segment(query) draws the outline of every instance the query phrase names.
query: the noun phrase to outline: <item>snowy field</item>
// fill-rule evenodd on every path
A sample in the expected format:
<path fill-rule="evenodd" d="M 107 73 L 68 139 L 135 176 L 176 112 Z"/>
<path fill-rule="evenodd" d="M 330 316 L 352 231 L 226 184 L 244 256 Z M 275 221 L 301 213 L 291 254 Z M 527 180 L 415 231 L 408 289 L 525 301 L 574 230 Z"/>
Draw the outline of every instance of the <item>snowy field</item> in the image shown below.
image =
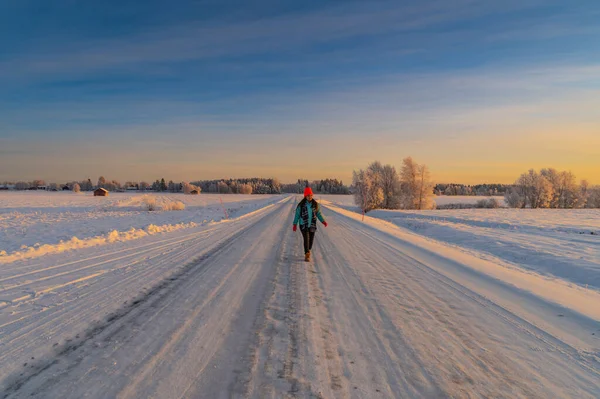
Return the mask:
<path fill-rule="evenodd" d="M 505 207 L 504 196 L 494 196 L 490 197 L 486 196 L 436 196 L 434 198 L 437 205 L 442 206 L 452 204 L 474 205 L 480 200 L 493 198 L 497 200 L 501 207 Z M 350 195 L 325 195 L 317 194 L 316 199 L 322 198 L 323 199 L 344 206 L 355 206 L 354 200 L 354 196 Z"/>
<path fill-rule="evenodd" d="M 229 218 L 224 220 L 219 195 L 186 196 L 179 194 L 156 196 L 156 211 L 143 210 L 148 200 L 137 194 L 111 194 L 107 199 L 69 193 L 0 193 L 0 228 L 6 255 L 0 258 L 0 398 L 54 398 L 227 397 L 404 398 L 421 397 L 600 398 L 600 290 L 593 284 L 598 268 L 598 212 L 556 211 L 547 214 L 504 209 L 414 212 L 371 212 L 363 219 L 346 197 L 321 198 L 329 227 L 319 225 L 311 263 L 304 263 L 300 235 L 290 229 L 298 196 L 222 196 Z M 516 258 L 492 247 L 494 243 L 523 258 Z"/>
<path fill-rule="evenodd" d="M 149 234 L 156 234 L 218 221 L 224 219 L 226 212 L 228 217 L 237 217 L 279 200 L 280 196 L 234 195 L 203 194 L 199 195 L 140 193 L 112 193 L 107 197 L 94 197 L 92 192 L 81 193 L 65 192 L 35 192 L 0 192 L 0 264 L 19 259 L 35 257 L 79 248 L 106 244 L 111 242 L 133 240 Z M 154 211 L 148 211 L 148 204 L 153 204 Z"/>
<path fill-rule="evenodd" d="M 489 259 L 508 268 L 517 268 L 537 273 L 550 278 L 560 279 L 591 289 L 600 290 L 600 210 L 588 209 L 573 210 L 545 209 L 466 209 L 460 210 L 406 211 L 389 211 L 379 210 L 368 212 L 369 216 L 382 219 L 435 241 L 444 243 L 484 259 Z M 360 212 L 347 197 L 323 196 L 327 200 L 351 211 Z M 465 199 L 482 197 L 459 197 Z"/>

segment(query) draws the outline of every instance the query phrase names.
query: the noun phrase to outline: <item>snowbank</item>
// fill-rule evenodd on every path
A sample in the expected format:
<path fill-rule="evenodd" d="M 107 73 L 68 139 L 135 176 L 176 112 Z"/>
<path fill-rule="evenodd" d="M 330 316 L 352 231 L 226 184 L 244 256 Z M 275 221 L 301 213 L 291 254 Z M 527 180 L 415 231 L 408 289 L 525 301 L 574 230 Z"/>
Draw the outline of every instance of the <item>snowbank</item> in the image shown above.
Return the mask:
<path fill-rule="evenodd" d="M 47 254 L 54 254 L 72 250 L 102 245 L 117 242 L 123 242 L 133 240 L 150 235 L 178 230 L 198 226 L 192 222 L 190 223 L 182 223 L 174 225 L 165 225 L 157 226 L 152 224 L 143 229 L 132 228 L 127 231 L 120 231 L 114 230 L 105 235 L 82 239 L 74 237 L 67 241 L 61 241 L 57 244 L 37 244 L 30 247 L 22 246 L 20 250 L 10 253 L 4 251 L 0 252 L 0 264 L 13 262 L 17 260 L 40 257 Z"/>

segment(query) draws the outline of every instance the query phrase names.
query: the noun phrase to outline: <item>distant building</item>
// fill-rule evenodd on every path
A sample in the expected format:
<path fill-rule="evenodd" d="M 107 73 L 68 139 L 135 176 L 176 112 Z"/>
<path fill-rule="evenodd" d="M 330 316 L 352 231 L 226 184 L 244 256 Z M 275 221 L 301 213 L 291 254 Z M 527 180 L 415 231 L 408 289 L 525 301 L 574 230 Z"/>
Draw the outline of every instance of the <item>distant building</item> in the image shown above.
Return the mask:
<path fill-rule="evenodd" d="M 99 188 L 95 190 L 94 191 L 94 196 L 108 196 L 109 191 L 103 188 Z"/>
<path fill-rule="evenodd" d="M 62 188 L 63 191 L 70 191 L 71 189 L 68 185 L 64 185 Z"/>

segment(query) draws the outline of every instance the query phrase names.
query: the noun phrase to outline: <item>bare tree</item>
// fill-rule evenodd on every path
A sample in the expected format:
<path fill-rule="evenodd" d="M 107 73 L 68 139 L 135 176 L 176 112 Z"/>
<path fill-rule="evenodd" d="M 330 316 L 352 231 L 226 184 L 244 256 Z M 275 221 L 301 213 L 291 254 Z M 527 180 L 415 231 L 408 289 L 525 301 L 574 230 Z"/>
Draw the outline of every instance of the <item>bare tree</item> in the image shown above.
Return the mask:
<path fill-rule="evenodd" d="M 30 186 L 30 184 L 26 182 L 20 181 L 15 184 L 15 189 L 18 190 L 25 190 L 29 188 Z"/>
<path fill-rule="evenodd" d="M 80 185 L 78 183 L 74 183 L 76 184 L 73 184 L 72 191 L 76 193 L 79 193 L 81 190 Z"/>

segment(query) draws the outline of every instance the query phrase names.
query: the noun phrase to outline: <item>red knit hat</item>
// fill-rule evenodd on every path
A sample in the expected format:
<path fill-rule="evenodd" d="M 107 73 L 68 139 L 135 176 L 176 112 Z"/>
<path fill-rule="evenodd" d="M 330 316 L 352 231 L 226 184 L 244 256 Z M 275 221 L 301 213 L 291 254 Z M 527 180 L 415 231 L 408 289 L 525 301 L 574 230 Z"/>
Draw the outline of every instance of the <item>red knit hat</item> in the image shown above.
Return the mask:
<path fill-rule="evenodd" d="M 313 192 L 311 188 L 310 187 L 306 187 L 304 191 L 304 197 L 306 197 L 310 195 L 313 195 Z"/>

